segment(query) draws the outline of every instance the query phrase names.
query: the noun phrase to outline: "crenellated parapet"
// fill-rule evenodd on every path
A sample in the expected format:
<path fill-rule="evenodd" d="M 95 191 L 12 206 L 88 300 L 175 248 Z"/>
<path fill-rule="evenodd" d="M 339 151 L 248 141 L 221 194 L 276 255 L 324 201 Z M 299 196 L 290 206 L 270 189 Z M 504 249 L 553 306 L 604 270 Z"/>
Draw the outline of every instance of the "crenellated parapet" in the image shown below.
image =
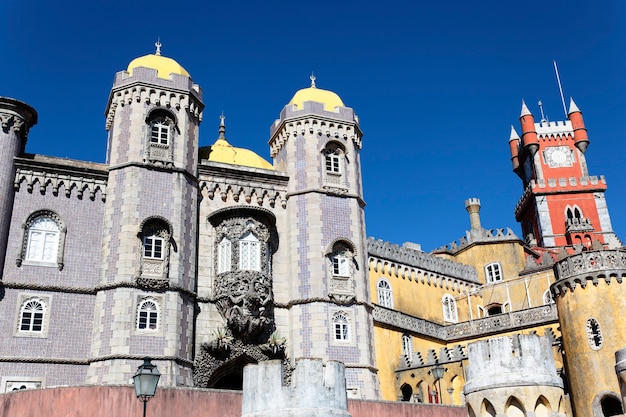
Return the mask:
<path fill-rule="evenodd" d="M 550 287 L 554 298 L 564 294 L 568 291 L 566 290 L 574 291 L 578 284 L 584 289 L 590 282 L 596 287 L 600 280 L 604 280 L 609 285 L 613 280 L 619 284 L 626 278 L 626 251 L 622 250 L 598 250 L 596 251 L 586 251 L 570 256 L 557 262 L 554 267 L 556 279 L 555 283 Z"/>
<path fill-rule="evenodd" d="M 467 368 L 465 392 L 467 394 L 482 390 L 515 386 L 550 386 L 562 388 L 564 383 L 557 374 L 550 339 L 532 334 L 518 334 L 511 337 L 500 337 L 468 344 L 468 356 L 469 364 Z"/>
<path fill-rule="evenodd" d="M 574 141 L 573 129 L 571 121 L 567 120 L 565 121 L 543 121 L 539 123 L 535 123 L 535 130 L 539 141 L 544 141 L 548 142 L 553 141 L 558 141 L 560 142 L 569 140 Z"/>
<path fill-rule="evenodd" d="M 500 228 L 496 229 L 485 229 L 466 231 L 466 236 L 434 250 L 433 252 L 447 252 L 452 254 L 456 253 L 477 242 L 488 242 L 486 243 L 514 240 L 519 240 L 519 237 L 509 228 Z"/>
<path fill-rule="evenodd" d="M 289 138 L 295 138 L 299 136 L 312 135 L 343 141 L 351 140 L 359 150 L 362 146 L 362 133 L 359 128 L 358 119 L 351 108 L 343 107 L 336 108 L 336 112 L 325 110 L 323 103 L 305 102 L 302 110 L 298 110 L 296 105 L 289 105 L 284 108 L 279 119 L 275 121 L 271 128 L 270 151 L 271 156 L 275 158 Z"/>
<path fill-rule="evenodd" d="M 524 208 L 533 196 L 558 192 L 576 191 L 581 190 L 590 192 L 599 191 L 605 191 L 607 187 L 606 178 L 602 176 L 569 177 L 567 178 L 554 178 L 531 180 L 526 187 L 515 208 L 514 212 L 518 221 Z"/>
<path fill-rule="evenodd" d="M 108 173 L 105 165 L 35 155 L 32 159 L 16 158 L 16 168 L 13 187 L 18 192 L 24 185 L 28 192 L 38 191 L 43 195 L 51 192 L 53 196 L 58 196 L 61 189 L 64 195 L 69 198 L 73 195 L 81 200 L 86 195 L 93 201 L 98 193 L 102 201 L 106 201 L 107 189 L 107 181 Z"/>
<path fill-rule="evenodd" d="M 399 276 L 424 283 L 433 284 L 448 288 L 452 286 L 460 291 L 474 288 L 479 285 L 477 273 L 473 267 L 444 259 L 405 246 L 401 246 L 370 237 L 367 241 L 367 248 L 371 267 L 376 272 L 382 272 L 386 271 Z"/>
<path fill-rule="evenodd" d="M 347 407 L 347 397 L 345 373 L 345 366 L 339 362 L 323 362 L 319 359 L 298 359 L 296 365 L 290 385 L 284 385 L 283 368 L 280 361 L 276 360 L 267 361 L 244 367 L 243 384 L 242 417 L 273 417 L 277 416 L 286 417 L 350 417 Z"/>

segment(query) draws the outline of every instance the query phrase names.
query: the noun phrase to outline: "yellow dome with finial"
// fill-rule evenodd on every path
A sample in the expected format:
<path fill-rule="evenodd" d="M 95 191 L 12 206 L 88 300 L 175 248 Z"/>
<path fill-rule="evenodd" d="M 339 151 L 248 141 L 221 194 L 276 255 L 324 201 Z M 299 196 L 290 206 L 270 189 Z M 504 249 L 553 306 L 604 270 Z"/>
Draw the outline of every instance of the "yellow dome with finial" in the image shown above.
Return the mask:
<path fill-rule="evenodd" d="M 325 104 L 324 105 L 324 109 L 328 111 L 334 111 L 337 106 L 345 107 L 344 103 L 338 95 L 331 91 L 317 88 L 315 84 L 315 76 L 311 74 L 311 86 L 297 91 L 288 104 L 291 105 L 296 105 L 299 109 L 303 109 L 303 103 L 307 101 L 311 101 Z"/>
<path fill-rule="evenodd" d="M 221 120 L 219 132 L 219 137 L 213 145 L 206 147 L 200 149 L 200 158 L 210 161 L 263 169 L 274 170 L 273 165 L 254 152 L 248 149 L 233 147 L 225 138 L 225 126 L 224 121 L 225 117 L 223 115 L 219 117 Z"/>
<path fill-rule="evenodd" d="M 161 43 L 157 42 L 155 45 L 157 49 L 155 54 L 151 54 L 139 57 L 131 61 L 127 68 L 127 72 L 132 76 L 133 70 L 139 67 L 144 67 L 158 70 L 157 71 L 157 77 L 160 78 L 169 79 L 171 73 L 190 77 L 190 74 L 179 64 L 173 59 L 161 55 Z"/>

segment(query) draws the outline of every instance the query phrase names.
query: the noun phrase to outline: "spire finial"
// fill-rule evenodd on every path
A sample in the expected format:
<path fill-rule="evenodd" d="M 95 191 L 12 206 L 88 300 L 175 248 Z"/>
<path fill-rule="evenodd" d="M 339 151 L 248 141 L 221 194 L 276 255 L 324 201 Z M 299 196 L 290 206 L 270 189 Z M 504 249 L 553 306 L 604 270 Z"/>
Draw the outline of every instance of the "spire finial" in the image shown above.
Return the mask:
<path fill-rule="evenodd" d="M 544 114 L 543 105 L 541 100 L 539 100 L 538 103 L 539 109 L 540 107 L 541 117 L 541 123 L 546 123 L 547 121 L 547 119 Z"/>
<path fill-rule="evenodd" d="M 156 43 L 155 44 L 156 50 L 155 55 L 160 56 L 161 54 L 161 47 L 162 45 L 160 41 L 160 37 L 158 37 L 158 39 Z"/>
<path fill-rule="evenodd" d="M 315 77 L 313 72 L 312 72 L 310 77 L 311 83 L 311 88 L 316 88 L 316 84 L 315 83 L 316 77 Z"/>
<path fill-rule="evenodd" d="M 218 133 L 219 133 L 218 139 L 225 139 L 225 117 L 223 111 L 222 112 L 220 116 L 220 124 Z"/>

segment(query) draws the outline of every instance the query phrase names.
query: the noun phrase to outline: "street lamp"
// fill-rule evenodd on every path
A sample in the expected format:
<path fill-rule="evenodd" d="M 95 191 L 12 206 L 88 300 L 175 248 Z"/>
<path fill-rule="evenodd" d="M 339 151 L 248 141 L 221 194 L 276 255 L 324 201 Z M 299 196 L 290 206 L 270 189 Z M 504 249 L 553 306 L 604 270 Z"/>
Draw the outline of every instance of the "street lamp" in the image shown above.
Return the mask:
<path fill-rule="evenodd" d="M 442 403 L 441 384 L 441 378 L 442 380 L 444 373 L 448 370 L 439 364 L 438 360 L 435 361 L 435 366 L 428 373 L 433 375 L 435 382 L 439 381 L 439 387 L 438 394 L 440 398 L 439 399 L 440 403 Z"/>
<path fill-rule="evenodd" d="M 146 417 L 146 407 L 147 403 L 155 394 L 160 375 L 156 365 L 151 364 L 151 358 L 146 357 L 143 364 L 139 366 L 136 373 L 133 377 L 133 382 L 135 387 L 137 399 L 143 402 L 144 405 L 143 410 L 143 417 Z"/>

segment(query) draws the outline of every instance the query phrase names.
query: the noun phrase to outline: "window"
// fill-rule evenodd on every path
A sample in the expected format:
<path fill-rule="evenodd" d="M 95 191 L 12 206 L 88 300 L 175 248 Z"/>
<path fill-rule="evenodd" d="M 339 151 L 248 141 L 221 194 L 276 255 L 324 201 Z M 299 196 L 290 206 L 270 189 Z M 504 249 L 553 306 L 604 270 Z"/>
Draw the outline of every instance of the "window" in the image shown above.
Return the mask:
<path fill-rule="evenodd" d="M 151 127 L 150 142 L 154 144 L 169 145 L 170 137 L 170 131 L 169 120 L 162 118 L 158 118 L 151 123 Z"/>
<path fill-rule="evenodd" d="M 247 270 L 260 271 L 260 243 L 256 236 L 249 231 L 239 242 L 240 256 L 240 270 Z"/>
<path fill-rule="evenodd" d="M 21 250 L 16 261 L 16 266 L 21 267 L 24 262 L 27 264 L 45 266 L 57 266 L 61 271 L 63 268 L 63 254 L 66 232 L 66 228 L 63 221 L 55 212 L 48 210 L 40 210 L 31 214 L 26 220 L 22 227 Z"/>
<path fill-rule="evenodd" d="M 163 250 L 164 242 L 163 238 L 155 235 L 151 235 L 149 236 L 144 236 L 144 257 L 154 259 L 163 259 Z"/>
<path fill-rule="evenodd" d="M 218 245 L 218 273 L 228 272 L 231 271 L 231 258 L 232 254 L 231 243 L 227 238 L 223 238 L 221 242 Z"/>
<path fill-rule="evenodd" d="M 586 334 L 587 332 L 588 342 L 590 346 L 593 350 L 598 350 L 602 348 L 603 344 L 603 338 L 599 322 L 594 318 L 589 318 L 586 323 L 585 328 Z"/>
<path fill-rule="evenodd" d="M 30 298 L 21 305 L 19 331 L 22 332 L 42 332 L 44 323 L 45 307 L 45 303 L 40 298 Z"/>
<path fill-rule="evenodd" d="M 325 175 L 324 180 L 327 184 L 331 184 L 333 186 L 343 186 L 345 181 L 343 175 L 345 160 L 345 151 L 342 145 L 334 142 L 329 142 L 322 152 L 323 156 L 323 167 Z"/>
<path fill-rule="evenodd" d="M 333 321 L 334 335 L 334 340 L 339 341 L 348 341 L 350 337 L 350 326 L 347 314 L 344 312 L 336 312 L 333 316 L 332 323 Z"/>
<path fill-rule="evenodd" d="M 457 323 L 458 321 L 458 315 L 457 310 L 456 303 L 453 297 L 449 294 L 445 294 L 442 299 L 441 303 L 442 303 L 444 322 L 448 322 Z"/>
<path fill-rule="evenodd" d="M 550 291 L 548 288 L 543 294 L 543 304 L 545 305 L 552 304 L 554 303 L 554 299 L 553 299 Z"/>
<path fill-rule="evenodd" d="M 377 287 L 378 301 L 379 305 L 384 307 L 393 308 L 393 295 L 390 283 L 386 279 L 381 278 L 378 282 Z"/>
<path fill-rule="evenodd" d="M 489 264 L 485 266 L 485 271 L 486 279 L 487 283 L 493 283 L 498 282 L 503 280 L 502 270 L 500 264 L 496 262 Z"/>
<path fill-rule="evenodd" d="M 336 254 L 332 256 L 332 260 L 333 276 L 340 276 L 345 277 L 349 276 L 349 261 L 347 257 L 343 254 Z"/>
<path fill-rule="evenodd" d="M 503 312 L 503 307 L 501 304 L 497 303 L 493 303 L 485 307 L 488 316 L 492 316 L 496 315 L 504 313 Z"/>
<path fill-rule="evenodd" d="M 54 263 L 57 259 L 58 245 L 60 232 L 58 227 L 52 219 L 45 217 L 40 217 L 33 221 L 28 232 L 28 239 L 26 260 L 31 261 L 49 262 Z"/>
<path fill-rule="evenodd" d="M 159 314 L 158 303 L 154 298 L 147 298 L 140 302 L 138 307 L 137 320 L 137 330 L 158 330 L 158 318 Z"/>
<path fill-rule="evenodd" d="M 408 335 L 404 334 L 402 337 L 402 353 L 406 359 L 408 365 L 411 365 L 412 363 L 413 346 L 411 337 Z"/>

